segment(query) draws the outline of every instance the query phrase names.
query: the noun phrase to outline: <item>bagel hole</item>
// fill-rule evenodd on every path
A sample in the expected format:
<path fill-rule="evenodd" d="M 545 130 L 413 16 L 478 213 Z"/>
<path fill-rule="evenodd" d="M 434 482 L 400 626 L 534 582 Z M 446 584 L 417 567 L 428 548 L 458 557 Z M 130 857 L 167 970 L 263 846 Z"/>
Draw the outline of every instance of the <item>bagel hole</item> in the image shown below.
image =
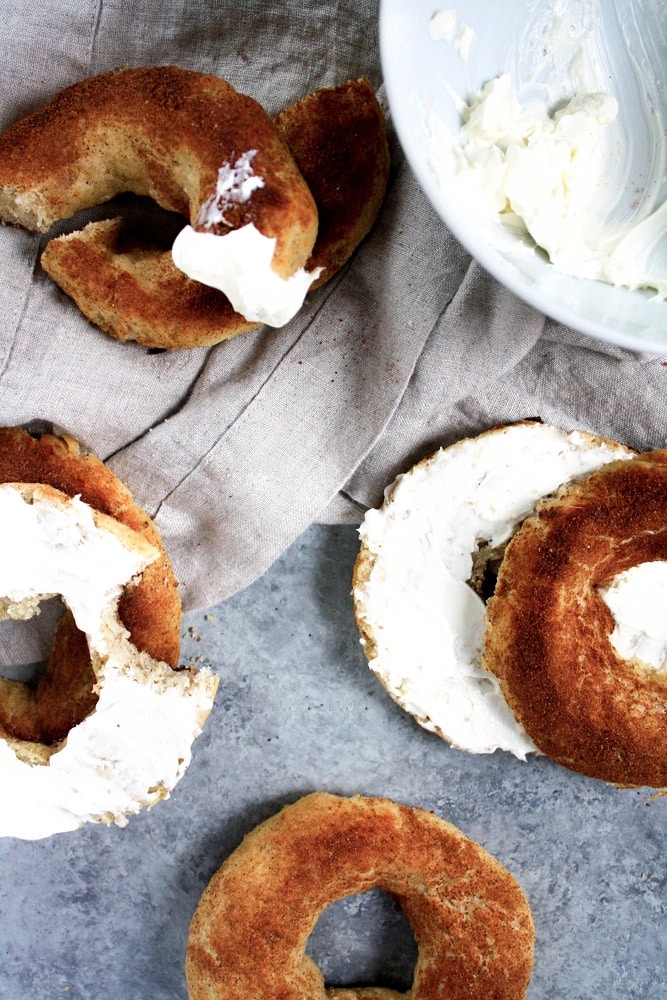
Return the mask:
<path fill-rule="evenodd" d="M 506 547 L 508 542 L 493 547 L 487 539 L 477 539 L 478 549 L 472 553 L 472 568 L 470 577 L 466 583 L 486 602 L 493 596 L 495 589 L 498 575 Z"/>
<path fill-rule="evenodd" d="M 30 686 L 36 686 L 46 669 L 50 650 L 53 644 L 56 630 L 65 610 L 65 605 L 58 595 L 40 602 L 38 614 L 26 620 L 6 619 L 0 622 L 0 676 L 8 679 L 22 682 Z"/>
<path fill-rule="evenodd" d="M 307 942 L 306 953 L 318 966 L 328 987 L 343 988 L 376 986 L 407 993 L 412 984 L 417 957 L 417 947 L 409 921 L 397 901 L 380 889 L 373 889 L 362 893 L 348 895 L 334 902 L 322 912 Z"/>
<path fill-rule="evenodd" d="M 122 221 L 115 252 L 122 253 L 140 252 L 149 248 L 164 250 L 170 250 L 176 236 L 187 223 L 187 219 L 179 213 L 164 209 L 149 197 L 126 193 L 115 197 L 101 205 L 79 212 L 69 219 L 59 222 L 46 234 L 45 241 L 60 236 L 78 232 L 91 222 L 114 218 L 118 218 Z"/>

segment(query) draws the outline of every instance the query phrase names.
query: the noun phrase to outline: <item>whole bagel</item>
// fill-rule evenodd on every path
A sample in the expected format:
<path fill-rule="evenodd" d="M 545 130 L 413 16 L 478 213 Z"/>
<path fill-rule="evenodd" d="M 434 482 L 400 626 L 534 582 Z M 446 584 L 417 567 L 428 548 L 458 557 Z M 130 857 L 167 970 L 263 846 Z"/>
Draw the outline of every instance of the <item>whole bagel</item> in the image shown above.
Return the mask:
<path fill-rule="evenodd" d="M 155 659 L 177 668 L 180 649 L 181 604 L 171 564 L 158 533 L 150 518 L 133 500 L 130 492 L 97 457 L 83 452 L 73 438 L 48 434 L 33 436 L 19 428 L 0 428 L 0 483 L 16 482 L 45 484 L 70 497 L 78 496 L 91 507 L 136 532 L 161 553 L 146 569 L 137 583 L 126 587 L 119 603 L 119 616 L 135 646 Z M 94 691 L 94 677 L 85 636 L 77 628 L 71 615 L 66 612 L 58 628 L 45 672 L 34 687 L 20 682 L 0 677 L 0 735 L 34 743 L 52 745 L 64 739 L 69 731 L 94 709 L 97 697 Z"/>
<path fill-rule="evenodd" d="M 187 947 L 186 971 L 190 1000 L 315 1000 L 327 997 L 339 1000 L 431 1000 L 473 998 L 503 1000 L 524 997 L 532 970 L 534 932 L 530 908 L 516 881 L 494 858 L 450 824 L 423 810 L 410 808 L 382 798 L 342 797 L 316 792 L 287 807 L 252 831 L 214 876 L 203 895 L 192 922 Z M 319 969 L 305 954 L 306 942 L 321 912 L 337 898 L 378 887 L 399 901 L 413 929 L 419 952 L 411 990 L 405 995 L 385 988 L 326 989 Z"/>
<path fill-rule="evenodd" d="M 568 768 L 624 786 L 667 787 L 667 670 L 653 668 L 641 659 L 621 657 L 610 640 L 616 621 L 599 591 L 618 575 L 643 564 L 667 560 L 667 451 L 654 451 L 626 461 L 611 463 L 580 482 L 569 486 L 524 523 L 506 549 L 493 598 L 489 601 L 484 665 L 498 677 L 507 702 L 541 751 Z"/>

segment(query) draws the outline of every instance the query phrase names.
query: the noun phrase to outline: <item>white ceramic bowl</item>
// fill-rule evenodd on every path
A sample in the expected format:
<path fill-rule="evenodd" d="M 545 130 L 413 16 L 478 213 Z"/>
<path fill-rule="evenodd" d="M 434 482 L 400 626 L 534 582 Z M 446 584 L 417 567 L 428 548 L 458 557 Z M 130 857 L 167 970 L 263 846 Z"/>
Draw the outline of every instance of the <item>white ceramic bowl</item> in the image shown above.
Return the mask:
<path fill-rule="evenodd" d="M 609 196 L 628 205 L 651 178 L 660 203 L 667 197 L 665 134 L 667 127 L 667 10 L 664 0 L 500 0 L 468 0 L 454 4 L 424 0 L 380 0 L 380 50 L 388 99 L 396 131 L 410 164 L 431 203 L 459 242 L 499 281 L 540 311 L 593 337 L 627 348 L 667 354 L 667 305 L 649 290 L 633 290 L 562 273 L 520 236 L 507 234 L 494 218 L 474 219 L 454 186 L 441 186 L 429 162 L 433 149 L 425 121 L 430 107 L 455 135 L 460 127 L 460 110 L 455 95 L 465 101 L 471 93 L 503 72 L 510 72 L 518 90 L 548 79 L 550 92 L 559 86 L 564 100 L 572 81 L 566 62 L 582 44 L 602 89 L 613 94 L 619 102 L 619 115 L 614 127 L 623 130 L 624 187 Z M 456 31 L 453 41 L 432 40 L 429 27 L 433 14 L 447 8 L 456 14 Z M 467 53 L 456 42 L 456 33 L 465 25 L 475 33 Z M 546 40 L 554 38 L 556 21 L 560 42 L 557 54 L 547 51 Z M 667 234 L 660 244 L 661 256 L 667 261 Z"/>

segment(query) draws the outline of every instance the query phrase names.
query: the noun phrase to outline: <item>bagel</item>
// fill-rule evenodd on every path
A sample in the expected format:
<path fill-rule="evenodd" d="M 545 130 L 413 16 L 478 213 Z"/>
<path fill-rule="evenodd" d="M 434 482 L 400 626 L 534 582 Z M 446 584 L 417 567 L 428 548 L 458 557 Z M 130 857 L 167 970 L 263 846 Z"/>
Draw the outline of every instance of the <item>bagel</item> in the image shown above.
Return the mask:
<path fill-rule="evenodd" d="M 279 308 L 300 306 L 312 278 L 303 271 L 317 233 L 317 210 L 309 190 L 276 127 L 259 104 L 216 77 L 162 66 L 125 70 L 89 78 L 58 93 L 49 104 L 13 125 L 0 138 L 0 216 L 9 222 L 43 233 L 59 221 L 125 192 L 148 196 L 164 208 L 187 216 L 188 249 L 181 266 L 198 268 L 201 243 L 209 254 L 224 255 L 223 271 L 213 277 L 228 295 L 260 310 L 262 321 L 272 322 L 271 293 L 278 295 Z"/>
<path fill-rule="evenodd" d="M 92 78 L 57 95 L 48 107 L 11 127 L 0 139 L 0 217 L 31 228 L 43 227 L 123 191 L 149 195 L 163 207 L 186 216 L 190 221 L 173 245 L 179 268 L 167 248 L 138 234 L 120 218 L 91 222 L 82 230 L 49 241 L 42 255 L 42 266 L 93 323 L 120 341 L 133 340 L 152 348 L 208 346 L 264 324 L 280 325 L 298 309 L 308 288 L 329 279 L 347 259 L 377 216 L 386 186 L 389 158 L 383 117 L 369 83 L 363 79 L 317 92 L 283 112 L 274 125 L 259 106 L 218 79 L 170 67 L 146 67 Z M 209 261 L 233 242 L 212 239 L 223 232 L 234 239 L 235 264 L 223 267 L 232 285 L 221 287 Z M 62 125 L 75 150 L 65 165 L 57 157 L 53 174 L 35 170 L 31 161 L 49 161 L 52 142 L 63 148 Z M 242 295 L 232 272 L 241 257 L 249 257 L 249 283 Z M 277 240 L 271 267 L 259 268 L 258 260 L 271 240 Z M 64 197 L 60 186 L 76 175 L 79 182 L 71 196 Z M 274 271 L 287 281 L 278 281 L 274 306 L 266 310 L 271 285 L 276 285 Z M 213 216 L 207 207 L 217 191 L 224 204 Z M 130 168 L 116 162 L 131 146 Z M 15 178 L 15 165 L 23 156 L 28 165 Z M 77 130 L 71 121 L 77 108 L 82 122 Z M 197 260 L 190 267 L 190 246 Z M 219 222 L 222 215 L 234 228 Z"/>
<path fill-rule="evenodd" d="M 60 593 L 82 632 L 86 634 L 97 698 L 94 710 L 72 729 L 62 743 L 54 747 L 8 738 L 0 740 L 0 785 L 3 795 L 0 835 L 36 839 L 75 829 L 87 821 L 125 824 L 129 815 L 168 796 L 190 761 L 191 744 L 210 711 L 218 680 L 209 672 L 176 671 L 135 648 L 118 617 L 118 603 L 123 587 L 161 554 L 144 537 L 116 520 L 44 484 L 0 484 L 0 532 L 4 556 L 0 568 L 0 618 L 26 619 L 38 612 L 40 600 Z"/>
<path fill-rule="evenodd" d="M 221 235 L 251 223 L 266 237 L 277 240 L 272 267 L 285 278 L 303 266 L 311 253 L 317 229 L 317 212 L 309 190 L 271 119 L 256 101 L 235 91 L 230 84 L 216 77 L 167 66 L 121 70 L 88 78 L 56 94 L 47 105 L 11 126 L 0 137 L 0 213 L 5 220 L 43 234 L 57 222 L 127 191 L 151 197 L 162 207 L 189 217 L 191 224 Z M 218 188 L 220 170 L 233 170 L 240 160 L 239 183 L 226 193 Z M 244 191 L 246 172 L 256 181 Z M 210 204 L 217 197 L 221 205 Z"/>
<path fill-rule="evenodd" d="M 384 117 L 370 82 L 362 78 L 336 86 L 320 89 L 303 98 L 279 114 L 275 120 L 278 130 L 288 145 L 313 195 L 318 211 L 318 232 L 312 254 L 305 267 L 310 272 L 321 271 L 310 287 L 320 287 L 338 272 L 373 226 L 385 197 L 390 165 L 390 157 Z"/>
<path fill-rule="evenodd" d="M 464 998 L 524 998 L 533 966 L 534 929 L 530 908 L 517 882 L 497 861 L 455 827 L 431 813 L 379 798 L 343 797 L 315 792 L 288 806 L 253 830 L 220 868 L 206 888 L 192 920 L 187 944 L 186 975 L 190 1000 L 265 1000 L 279 997 L 283 1000 L 366 1000 Z M 326 989 L 319 968 L 305 954 L 306 942 L 321 912 L 337 898 L 378 887 L 399 901 L 412 927 L 419 948 L 412 987 L 406 994 L 383 988 Z"/>
<path fill-rule="evenodd" d="M 538 748 L 505 702 L 499 681 L 481 664 L 486 623 L 485 599 L 492 588 L 494 571 L 508 542 L 541 498 L 609 461 L 631 459 L 634 453 L 621 445 L 578 431 L 565 432 L 537 422 L 521 422 L 460 441 L 420 462 L 386 489 L 382 507 L 368 511 L 360 528 L 360 549 L 353 573 L 354 609 L 364 651 L 370 666 L 392 698 L 422 725 L 458 748 L 481 754 L 504 749 L 523 759 Z"/>
<path fill-rule="evenodd" d="M 664 614 L 667 595 L 667 451 L 657 451 L 608 465 L 541 505 L 537 513 L 525 521 L 505 552 L 493 598 L 489 601 L 484 664 L 499 679 L 506 701 L 542 752 L 570 769 L 623 786 L 667 787 L 667 621 Z"/>
<path fill-rule="evenodd" d="M 19 428 L 0 428 L 0 483 L 24 482 L 46 484 L 71 497 L 78 496 L 92 508 L 112 518 L 143 537 L 157 552 L 157 556 L 144 570 L 139 580 L 126 586 L 119 599 L 119 617 L 138 650 L 175 668 L 179 663 L 181 612 L 180 599 L 171 564 L 158 533 L 150 518 L 133 500 L 129 490 L 96 456 L 84 453 L 71 436 L 32 435 Z M 66 611 L 56 633 L 46 670 L 34 687 L 0 677 L 0 735 L 34 743 L 52 745 L 62 741 L 70 730 L 93 710 L 97 700 L 87 643 L 83 634 L 76 628 L 71 613 Z"/>
<path fill-rule="evenodd" d="M 261 326 L 242 317 L 220 290 L 190 278 L 175 266 L 169 248 L 158 243 L 147 243 L 145 235 L 120 217 L 90 223 L 82 230 L 50 241 L 42 255 L 43 268 L 75 301 L 87 318 L 120 341 L 133 340 L 147 347 L 170 349 L 209 346 Z M 389 155 L 384 118 L 370 83 L 364 79 L 317 91 L 288 108 L 276 117 L 276 127 L 289 147 L 315 199 L 319 220 L 316 242 L 304 269 L 315 276 L 310 288 L 319 287 L 343 266 L 374 223 L 384 198 L 389 170 Z"/>

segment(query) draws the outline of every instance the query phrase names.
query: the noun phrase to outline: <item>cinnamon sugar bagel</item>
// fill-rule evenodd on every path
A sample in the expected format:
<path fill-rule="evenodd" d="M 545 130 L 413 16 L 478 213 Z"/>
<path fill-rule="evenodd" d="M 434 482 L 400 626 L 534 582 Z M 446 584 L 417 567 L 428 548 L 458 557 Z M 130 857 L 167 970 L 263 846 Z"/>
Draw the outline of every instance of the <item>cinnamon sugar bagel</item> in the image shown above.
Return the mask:
<path fill-rule="evenodd" d="M 18 428 L 0 428 L 0 483 L 24 482 L 45 484 L 70 497 L 78 496 L 93 509 L 112 518 L 145 539 L 157 553 L 139 579 L 125 587 L 119 599 L 119 616 L 137 649 L 173 667 L 178 665 L 180 644 L 181 604 L 171 564 L 158 533 L 150 518 L 133 500 L 129 491 L 97 457 L 83 452 L 73 438 L 48 434 L 33 436 Z M 94 709 L 97 700 L 88 647 L 84 635 L 75 625 L 71 614 L 67 610 L 58 628 L 45 672 L 34 687 L 0 677 L 0 736 L 42 744 L 52 745 L 64 739 L 68 732 Z"/>
<path fill-rule="evenodd" d="M 253 830 L 213 877 L 201 899 L 191 924 L 187 947 L 186 973 L 190 1000 L 265 1000 L 279 997 L 283 1000 L 387 1000 L 402 997 L 412 1000 L 504 999 L 524 997 L 532 970 L 534 932 L 530 908 L 517 882 L 497 861 L 455 827 L 431 813 L 379 798 L 343 797 L 316 792 L 287 807 Z M 385 988 L 326 989 L 319 969 L 305 954 L 306 942 L 321 912 L 337 898 L 379 887 L 398 900 L 412 926 L 419 951 L 412 986 L 407 995 Z"/>
<path fill-rule="evenodd" d="M 43 232 L 56 221 L 126 191 L 148 195 L 164 208 L 185 215 L 191 223 L 178 235 L 172 251 L 132 232 L 120 218 L 92 222 L 82 230 L 50 241 L 42 256 L 42 265 L 89 319 L 115 338 L 160 348 L 208 346 L 267 323 L 279 327 L 300 307 L 308 288 L 331 277 L 363 238 L 378 213 L 387 182 L 388 154 L 384 120 L 370 85 L 365 79 L 316 92 L 283 112 L 274 125 L 259 105 L 216 78 L 169 67 L 147 67 L 91 78 L 58 94 L 47 107 L 12 126 L 0 139 L 0 217 Z"/>
<path fill-rule="evenodd" d="M 49 104 L 11 126 L 0 137 L 0 214 L 5 220 L 44 234 L 56 222 L 127 191 L 151 197 L 162 207 L 186 216 L 193 223 L 221 235 L 251 223 L 267 237 L 277 240 L 272 267 L 285 278 L 303 266 L 310 255 L 317 230 L 317 212 L 311 195 L 274 123 L 259 104 L 217 77 L 167 66 L 123 70 L 88 78 L 56 94 Z M 220 170 L 232 169 L 245 156 L 255 182 L 248 191 L 229 190 L 223 206 L 215 206 Z"/>
<path fill-rule="evenodd" d="M 57 94 L 47 106 L 14 124 L 0 138 L 0 216 L 6 221 L 45 233 L 54 223 L 125 192 L 148 196 L 163 208 L 184 215 L 190 222 L 179 235 L 172 251 L 180 269 L 223 290 L 246 320 L 280 324 L 298 309 L 314 276 L 303 271 L 317 233 L 317 210 L 311 194 L 277 128 L 259 104 L 214 76 L 163 66 L 125 70 L 89 78 Z"/>
<path fill-rule="evenodd" d="M 667 451 L 655 451 L 625 462 L 611 463 L 580 482 L 569 486 L 524 523 L 505 552 L 493 598 L 489 601 L 484 664 L 499 680 L 507 702 L 542 752 L 567 767 L 624 786 L 667 787 L 667 663 Z"/>
<path fill-rule="evenodd" d="M 120 341 L 134 340 L 145 346 L 171 349 L 208 346 L 261 326 L 239 314 L 221 290 L 192 279 L 175 266 L 169 247 L 149 243 L 122 218 L 114 218 L 90 223 L 82 230 L 50 241 L 41 257 L 44 269 L 75 301 L 87 318 Z M 314 198 L 318 214 L 317 238 L 305 267 L 307 273 L 317 275 L 310 287 L 319 287 L 342 267 L 374 223 L 385 195 L 389 166 L 389 156 L 384 118 L 370 83 L 362 79 L 312 93 L 281 113 L 274 123 L 286 142 Z"/>
<path fill-rule="evenodd" d="M 482 658 L 486 620 L 486 602 L 508 542 L 542 498 L 612 460 L 630 461 L 634 453 L 620 444 L 579 431 L 567 432 L 545 424 L 526 421 L 492 430 L 458 442 L 421 461 L 387 488 L 381 508 L 368 511 L 360 528 L 361 546 L 354 570 L 353 587 L 356 620 L 369 664 L 392 698 L 422 725 L 460 749 L 482 754 L 504 749 L 523 759 L 538 748 L 508 706 L 495 675 L 484 668 Z"/>
<path fill-rule="evenodd" d="M 167 797 L 188 766 L 193 743 L 210 711 L 218 680 L 208 671 L 177 671 L 134 647 L 117 613 L 121 590 L 161 554 L 144 537 L 116 519 L 94 510 L 81 500 L 42 484 L 0 484 L 0 539 L 4 556 L 0 566 L 0 617 L 21 620 L 33 617 L 43 599 L 60 593 L 86 640 L 97 699 L 93 710 L 67 733 L 66 739 L 54 746 L 5 735 L 0 741 L 0 786 L 4 802 L 0 817 L 0 836 L 36 839 L 75 829 L 87 821 L 126 824 L 128 816 Z M 11 701 L 14 690 L 1 693 Z"/>

